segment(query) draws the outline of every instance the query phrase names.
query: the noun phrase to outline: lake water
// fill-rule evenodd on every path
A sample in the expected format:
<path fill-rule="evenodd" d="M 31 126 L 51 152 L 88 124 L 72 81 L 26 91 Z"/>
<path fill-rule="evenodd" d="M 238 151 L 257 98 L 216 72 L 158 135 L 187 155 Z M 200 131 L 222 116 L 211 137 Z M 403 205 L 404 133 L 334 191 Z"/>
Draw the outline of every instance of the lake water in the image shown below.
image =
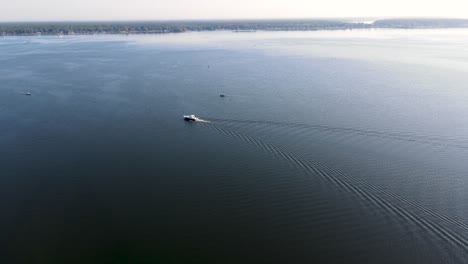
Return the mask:
<path fill-rule="evenodd" d="M 221 32 L 126 36 L 0 37 L 0 263 L 468 263 L 468 30 L 353 30 L 343 31 L 235 33 Z M 196 114 L 208 122 L 189 123 L 182 120 L 182 114 Z"/>

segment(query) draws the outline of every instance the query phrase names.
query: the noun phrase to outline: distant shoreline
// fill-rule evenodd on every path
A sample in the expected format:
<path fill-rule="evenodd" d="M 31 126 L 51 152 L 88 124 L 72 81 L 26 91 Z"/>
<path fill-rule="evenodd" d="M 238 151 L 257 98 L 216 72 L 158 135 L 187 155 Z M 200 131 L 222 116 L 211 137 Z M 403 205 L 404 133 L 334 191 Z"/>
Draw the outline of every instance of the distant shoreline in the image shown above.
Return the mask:
<path fill-rule="evenodd" d="M 431 29 L 454 28 L 468 28 L 468 19 L 383 19 L 369 23 L 359 22 L 355 23 L 330 20 L 252 20 L 230 21 L 188 21 L 160 22 L 156 21 L 150 22 L 38 22 L 34 23 L 26 22 L 16 22 L 0 23 L 0 36 L 39 36 L 44 35 L 48 36 L 59 35 L 84 35 L 107 34 L 157 34 L 191 32 L 210 31 L 218 31 L 223 30 L 237 32 L 274 31 L 306 31 L 329 30 L 372 29 L 390 28 L 397 29 Z"/>

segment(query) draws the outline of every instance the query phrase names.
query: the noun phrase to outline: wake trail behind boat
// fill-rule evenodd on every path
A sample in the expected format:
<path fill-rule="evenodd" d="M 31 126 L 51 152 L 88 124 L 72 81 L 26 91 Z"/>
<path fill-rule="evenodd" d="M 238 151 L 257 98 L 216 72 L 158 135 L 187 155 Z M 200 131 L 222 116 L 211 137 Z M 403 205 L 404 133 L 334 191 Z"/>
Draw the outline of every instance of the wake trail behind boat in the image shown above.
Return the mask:
<path fill-rule="evenodd" d="M 413 142 L 421 144 L 443 147 L 449 147 L 464 150 L 468 150 L 468 142 L 447 138 L 443 138 L 434 136 L 412 135 L 409 133 L 403 133 L 380 131 L 365 129 L 349 127 L 330 126 L 330 125 L 289 122 L 276 121 L 258 120 L 236 119 L 227 119 L 211 117 L 206 118 L 212 121 L 235 123 L 258 124 L 263 124 L 269 126 L 277 126 L 295 128 L 307 128 L 328 131 L 344 132 L 359 135 L 382 138 L 386 138 L 395 140 Z"/>
<path fill-rule="evenodd" d="M 468 240 L 462 235 L 451 228 L 462 230 L 464 234 L 468 229 L 468 225 L 462 220 L 445 215 L 381 188 L 337 170 L 303 156 L 291 150 L 246 134 L 240 133 L 221 127 L 211 123 L 208 127 L 228 136 L 253 144 L 290 162 L 290 163 L 300 167 L 350 192 L 397 217 L 406 221 L 414 224 L 427 231 L 452 244 L 464 249 L 468 249 Z"/>

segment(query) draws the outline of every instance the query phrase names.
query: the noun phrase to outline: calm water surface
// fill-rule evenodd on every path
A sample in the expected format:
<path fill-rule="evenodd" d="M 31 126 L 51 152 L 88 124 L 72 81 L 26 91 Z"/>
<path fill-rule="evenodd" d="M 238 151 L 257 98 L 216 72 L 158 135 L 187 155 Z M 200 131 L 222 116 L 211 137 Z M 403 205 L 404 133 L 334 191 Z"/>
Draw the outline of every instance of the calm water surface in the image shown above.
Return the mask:
<path fill-rule="evenodd" d="M 221 32 L 134 36 L 6 37 L 0 39 L 0 263 L 467 263 L 468 256 L 468 30 L 354 30 L 350 31 L 233 33 Z M 183 114 L 196 114 L 209 122 L 191 124 L 180 119 Z"/>

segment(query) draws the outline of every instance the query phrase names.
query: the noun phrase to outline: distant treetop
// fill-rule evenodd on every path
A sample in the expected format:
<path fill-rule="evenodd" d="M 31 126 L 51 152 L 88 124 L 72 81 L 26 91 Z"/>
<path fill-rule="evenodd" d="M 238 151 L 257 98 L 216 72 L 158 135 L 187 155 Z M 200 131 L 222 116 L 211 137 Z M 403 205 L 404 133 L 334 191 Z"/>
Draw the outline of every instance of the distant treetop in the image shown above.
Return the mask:
<path fill-rule="evenodd" d="M 174 33 L 190 31 L 210 31 L 221 30 L 244 31 L 258 30 L 275 31 L 294 31 L 328 30 L 347 29 L 376 28 L 455 28 L 468 27 L 468 20 L 462 19 L 386 19 L 384 20 L 378 20 L 371 24 L 359 23 L 353 23 L 330 20 L 244 20 L 194 21 L 179 21 L 163 22 L 159 21 L 137 22 L 51 22 L 47 23 L 43 22 L 39 23 L 0 23 L 0 34 L 4 36 L 9 35 L 62 35 L 85 34 L 145 34 L 168 33 Z"/>

